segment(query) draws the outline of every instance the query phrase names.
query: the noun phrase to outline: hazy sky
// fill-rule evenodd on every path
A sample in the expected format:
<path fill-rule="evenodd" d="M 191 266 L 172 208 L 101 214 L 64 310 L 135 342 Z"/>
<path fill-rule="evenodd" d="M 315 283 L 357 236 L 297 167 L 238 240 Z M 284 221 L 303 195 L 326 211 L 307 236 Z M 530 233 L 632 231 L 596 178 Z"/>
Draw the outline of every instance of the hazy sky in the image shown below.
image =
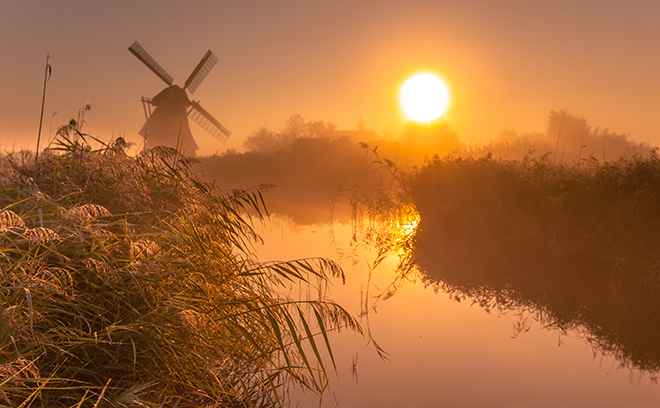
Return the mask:
<path fill-rule="evenodd" d="M 660 145 L 660 57 L 660 1 L 561 0 L 365 1 L 194 1 L 0 1 L 0 145 L 9 150 L 34 146 L 38 129 L 46 53 L 51 53 L 52 78 L 48 84 L 42 136 L 77 116 L 78 109 L 88 103 L 93 106 L 87 117 L 87 132 L 105 139 L 124 131 L 127 139 L 139 143 L 138 133 L 144 121 L 140 96 L 154 97 L 166 85 L 126 50 L 136 39 L 181 85 L 208 48 L 221 60 L 192 97 L 234 133 L 223 146 L 195 125 L 190 125 L 201 149 L 198 154 L 222 153 L 226 148 L 240 149 L 249 132 L 263 125 L 277 131 L 291 114 L 299 113 L 307 119 L 320 119 L 336 123 L 340 129 L 355 129 L 360 117 L 375 131 L 400 133 L 405 122 L 397 101 L 399 87 L 409 75 L 425 69 L 441 75 L 448 83 L 453 99 L 445 117 L 465 141 L 495 138 L 505 127 L 523 131 L 543 130 L 550 110 L 564 109 L 585 117 L 590 124 Z"/>

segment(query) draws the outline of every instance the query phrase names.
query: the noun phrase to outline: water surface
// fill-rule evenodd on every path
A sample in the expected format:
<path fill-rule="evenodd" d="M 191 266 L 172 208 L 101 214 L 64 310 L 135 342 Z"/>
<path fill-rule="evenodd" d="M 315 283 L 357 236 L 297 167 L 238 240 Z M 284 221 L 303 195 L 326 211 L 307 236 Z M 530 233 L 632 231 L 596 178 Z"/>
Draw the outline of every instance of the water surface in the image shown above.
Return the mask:
<path fill-rule="evenodd" d="M 323 396 L 321 407 L 362 407 L 620 407 L 657 407 L 660 403 L 660 387 L 649 374 L 633 367 L 623 367 L 621 362 L 589 344 L 577 329 L 563 333 L 556 329 L 543 327 L 528 310 L 503 311 L 485 309 L 467 299 L 458 301 L 441 290 L 427 284 L 419 276 L 400 287 L 390 299 L 377 301 L 375 309 L 360 321 L 387 354 L 389 360 L 382 360 L 367 338 L 353 332 L 343 332 L 331 336 L 338 372 L 331 380 L 331 390 Z M 330 288 L 330 296 L 356 315 L 360 314 L 368 288 L 371 306 L 375 300 L 371 296 L 380 292 L 394 279 L 397 259 L 391 256 L 373 274 L 369 285 L 369 265 L 375 255 L 374 250 L 351 251 L 350 239 L 353 231 L 350 225 L 335 223 L 302 226 L 275 215 L 272 222 L 259 228 L 265 244 L 256 248 L 261 260 L 292 259 L 311 256 L 322 256 L 337 260 L 346 272 L 346 285 L 335 279 Z M 292 391 L 292 400 L 302 407 L 318 406 L 318 396 Z"/>

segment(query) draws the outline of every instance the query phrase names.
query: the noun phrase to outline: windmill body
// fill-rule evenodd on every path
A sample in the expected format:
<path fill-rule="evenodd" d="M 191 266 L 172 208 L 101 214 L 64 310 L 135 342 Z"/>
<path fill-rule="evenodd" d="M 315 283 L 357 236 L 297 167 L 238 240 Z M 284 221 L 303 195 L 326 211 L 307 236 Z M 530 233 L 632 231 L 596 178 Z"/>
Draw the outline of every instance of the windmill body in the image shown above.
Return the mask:
<path fill-rule="evenodd" d="M 188 116 L 187 109 L 191 104 L 185 92 L 179 86 L 173 85 L 163 90 L 150 101 L 151 105 L 155 107 L 153 113 L 148 117 L 147 121 L 139 133 L 145 140 L 145 148 L 148 149 L 161 145 L 175 147 L 185 155 L 195 155 L 198 147 L 192 135 L 188 121 Z"/>
<path fill-rule="evenodd" d="M 209 50 L 188 78 L 183 88 L 173 84 L 173 78 L 136 42 L 128 49 L 169 86 L 163 90 L 152 99 L 142 98 L 145 108 L 146 122 L 139 133 L 145 140 L 144 148 L 148 149 L 161 145 L 175 148 L 187 156 L 195 156 L 199 148 L 192 135 L 189 124 L 189 117 L 215 138 L 223 142 L 231 133 L 196 102 L 189 99 L 187 93 L 193 94 L 199 85 L 217 62 L 218 60 Z"/>

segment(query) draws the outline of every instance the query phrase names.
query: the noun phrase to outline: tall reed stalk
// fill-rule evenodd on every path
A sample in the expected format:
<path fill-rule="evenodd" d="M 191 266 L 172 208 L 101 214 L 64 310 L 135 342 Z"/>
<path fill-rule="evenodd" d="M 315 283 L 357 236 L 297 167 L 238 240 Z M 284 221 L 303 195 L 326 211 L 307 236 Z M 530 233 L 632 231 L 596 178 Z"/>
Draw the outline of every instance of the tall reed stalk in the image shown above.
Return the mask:
<path fill-rule="evenodd" d="M 49 54 L 47 54 L 46 65 L 45 70 L 43 90 L 41 109 L 40 117 L 38 134 L 36 147 L 35 154 L 35 171 L 38 171 L 38 156 L 40 148 L 40 142 L 41 134 L 43 119 L 43 115 L 45 104 L 46 91 L 46 87 L 47 83 L 50 78 L 51 74 L 51 67 L 48 62 L 49 62 Z"/>

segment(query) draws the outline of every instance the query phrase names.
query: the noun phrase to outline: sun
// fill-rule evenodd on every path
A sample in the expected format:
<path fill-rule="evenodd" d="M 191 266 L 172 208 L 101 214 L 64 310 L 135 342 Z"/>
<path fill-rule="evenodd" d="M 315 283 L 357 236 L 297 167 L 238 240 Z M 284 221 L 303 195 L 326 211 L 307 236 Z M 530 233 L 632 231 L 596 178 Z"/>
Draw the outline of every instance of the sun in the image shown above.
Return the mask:
<path fill-rule="evenodd" d="M 423 123 L 428 123 L 439 118 L 443 115 L 449 104 L 449 92 L 447 87 L 443 80 L 434 74 L 428 73 L 419 73 L 407 79 L 401 88 L 400 93 L 400 102 L 402 109 L 407 117 L 411 120 Z"/>

